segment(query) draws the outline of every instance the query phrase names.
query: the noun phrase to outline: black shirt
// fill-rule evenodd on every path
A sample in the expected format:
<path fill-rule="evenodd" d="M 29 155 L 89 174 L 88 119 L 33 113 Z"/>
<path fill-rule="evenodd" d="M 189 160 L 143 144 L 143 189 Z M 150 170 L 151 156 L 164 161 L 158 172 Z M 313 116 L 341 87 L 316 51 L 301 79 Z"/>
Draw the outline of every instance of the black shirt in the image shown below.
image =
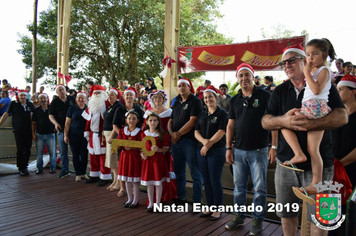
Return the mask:
<path fill-rule="evenodd" d="M 83 137 L 85 130 L 86 124 L 87 122 L 82 115 L 82 114 L 87 108 L 86 104 L 82 110 L 77 104 L 68 108 L 68 110 L 66 116 L 67 117 L 71 119 L 71 122 L 69 130 L 69 135 L 80 135 Z"/>
<path fill-rule="evenodd" d="M 191 93 L 188 98 L 185 102 L 182 102 L 182 98 L 181 96 L 177 96 L 176 102 L 172 108 L 173 110 L 171 116 L 172 121 L 173 119 L 172 126 L 173 132 L 176 132 L 188 122 L 192 116 L 197 117 L 202 111 L 202 104 L 199 98 L 195 96 Z M 193 129 L 188 132 L 188 133 L 183 135 L 182 138 L 184 138 L 195 139 L 194 134 L 194 127 Z"/>
<path fill-rule="evenodd" d="M 121 103 L 118 101 L 117 100 L 114 104 L 110 105 L 104 113 L 103 116 L 104 116 L 103 129 L 105 131 L 112 131 L 113 129 L 113 120 L 115 112 L 118 108 L 122 107 Z"/>
<path fill-rule="evenodd" d="M 26 105 L 23 106 L 20 102 L 16 101 L 12 101 L 9 105 L 9 106 L 6 112 L 10 114 L 12 113 L 12 120 L 13 132 L 15 132 L 22 131 L 20 132 L 26 131 L 24 132 L 30 131 L 31 133 L 31 115 L 32 113 L 35 109 L 32 103 L 28 101 L 26 101 Z"/>
<path fill-rule="evenodd" d="M 153 92 L 153 90 L 157 90 L 157 89 L 156 85 L 152 84 L 150 89 L 148 85 L 145 89 L 147 92 L 149 94 Z"/>
<path fill-rule="evenodd" d="M 125 115 L 128 111 L 124 105 L 116 109 L 116 111 L 115 111 L 112 123 L 114 125 L 116 125 L 121 129 L 125 127 Z M 138 113 L 140 121 L 139 122 L 138 127 L 140 127 L 141 129 L 143 122 L 143 115 L 144 115 L 143 111 L 139 106 L 135 105 L 134 104 L 134 108 L 133 108 L 136 113 Z"/>
<path fill-rule="evenodd" d="M 32 116 L 32 121 L 35 121 L 36 123 L 36 132 L 39 134 L 51 134 L 55 133 L 55 128 L 53 124 L 49 119 L 49 108 L 48 108 L 45 110 L 43 110 L 41 106 L 35 109 Z"/>
<path fill-rule="evenodd" d="M 289 79 L 288 81 L 276 87 L 271 96 L 268 106 L 267 110 L 267 114 L 270 114 L 274 116 L 282 116 L 290 110 L 294 108 L 301 108 L 301 103 L 304 93 L 304 88 L 300 93 L 297 100 L 296 92 L 292 83 Z M 324 168 L 328 167 L 333 166 L 333 153 L 331 137 L 331 130 L 326 130 L 322 139 L 320 146 L 320 153 L 323 160 Z M 278 145 L 277 154 L 277 158 L 282 162 L 289 160 L 295 155 L 285 140 L 281 132 L 279 130 Z M 307 157 L 307 161 L 303 163 L 297 164 L 297 167 L 306 170 L 310 170 L 311 168 L 310 158 L 309 154 L 307 150 L 307 132 L 295 131 L 298 138 L 299 143 L 304 153 Z M 334 85 L 332 85 L 330 91 L 328 99 L 329 100 L 328 105 L 331 109 L 340 108 L 345 108 L 336 89 Z"/>
<path fill-rule="evenodd" d="M 333 130 L 332 131 L 333 149 L 334 157 L 339 160 L 340 160 L 350 153 L 350 152 L 356 148 L 356 113 L 354 113 L 349 116 L 349 120 L 347 124 L 337 129 Z M 354 162 L 344 167 L 347 173 L 352 184 L 353 189 L 356 185 L 356 162 Z"/>
<path fill-rule="evenodd" d="M 58 97 L 54 99 L 53 100 L 49 108 L 49 114 L 54 116 L 54 117 L 61 127 L 62 128 L 61 132 L 63 132 L 66 118 L 66 115 L 69 107 L 75 104 L 75 99 L 71 96 L 67 96 L 67 100 L 64 102 Z"/>
<path fill-rule="evenodd" d="M 199 114 L 196 125 L 195 130 L 199 131 L 203 138 L 208 139 L 209 139 L 214 136 L 217 131 L 222 130 L 226 131 L 227 121 L 227 115 L 226 111 L 217 107 L 216 111 L 213 114 L 209 114 L 207 110 L 204 111 Z M 214 144 L 211 148 L 220 148 L 225 146 L 226 143 L 225 134 L 219 141 Z M 197 142 L 197 148 L 200 149 L 203 147 L 203 143 Z"/>
<path fill-rule="evenodd" d="M 242 93 L 242 90 L 240 89 L 237 95 L 232 98 L 229 112 L 228 117 L 235 120 L 234 126 L 235 142 L 235 148 L 243 150 L 254 150 L 262 148 L 267 147 L 269 141 L 268 132 L 267 130 L 263 129 L 261 121 L 263 116 L 265 113 L 269 98 L 270 98 L 270 93 L 265 90 L 260 89 L 254 85 L 254 88 L 250 98 L 245 98 Z"/>
<path fill-rule="evenodd" d="M 271 91 L 271 87 L 275 87 L 277 86 L 273 83 L 269 84 L 271 85 L 265 86 L 265 88 L 264 89 L 268 91 Z"/>

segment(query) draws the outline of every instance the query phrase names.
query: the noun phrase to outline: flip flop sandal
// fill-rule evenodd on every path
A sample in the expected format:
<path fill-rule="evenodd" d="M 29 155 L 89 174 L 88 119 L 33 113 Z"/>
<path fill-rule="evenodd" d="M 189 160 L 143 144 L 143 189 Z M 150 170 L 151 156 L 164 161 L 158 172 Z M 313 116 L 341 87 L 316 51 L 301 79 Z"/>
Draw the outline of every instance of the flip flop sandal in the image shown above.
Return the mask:
<path fill-rule="evenodd" d="M 302 169 L 297 168 L 296 166 L 289 161 L 284 161 L 290 164 L 290 166 L 286 165 L 283 164 L 285 163 L 279 163 L 279 165 L 285 168 L 296 171 L 303 172 L 305 171 Z"/>
<path fill-rule="evenodd" d="M 119 197 L 124 197 L 126 195 L 126 191 L 122 189 L 117 193 L 118 198 Z"/>
<path fill-rule="evenodd" d="M 292 187 L 292 189 L 295 195 L 300 199 L 307 202 L 308 203 L 312 205 L 315 205 L 315 200 L 313 198 L 309 197 L 307 192 L 305 188 L 303 187 L 300 188 L 304 191 L 304 195 L 298 188 L 294 187 Z"/>

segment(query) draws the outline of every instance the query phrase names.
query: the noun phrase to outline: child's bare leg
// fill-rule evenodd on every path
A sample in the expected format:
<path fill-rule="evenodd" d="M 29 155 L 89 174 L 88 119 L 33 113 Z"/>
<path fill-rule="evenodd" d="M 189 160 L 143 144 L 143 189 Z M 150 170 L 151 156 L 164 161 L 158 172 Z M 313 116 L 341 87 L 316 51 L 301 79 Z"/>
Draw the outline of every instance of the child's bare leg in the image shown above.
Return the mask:
<path fill-rule="evenodd" d="M 307 159 L 300 146 L 296 135 L 294 132 L 294 131 L 287 129 L 282 129 L 281 131 L 285 139 L 293 151 L 294 153 L 294 157 L 289 161 L 293 164 L 305 162 Z M 284 165 L 289 165 L 288 163 L 284 163 Z"/>
<path fill-rule="evenodd" d="M 311 160 L 312 172 L 313 178 L 311 184 L 305 188 L 308 194 L 308 195 L 312 195 L 317 193 L 317 192 L 316 188 L 312 186 L 322 181 L 323 165 L 322 159 L 319 151 L 320 145 L 324 132 L 325 131 L 308 131 L 307 136 L 307 141 L 308 153 L 310 154 Z"/>
<path fill-rule="evenodd" d="M 154 189 L 154 185 L 148 185 L 147 188 L 147 190 L 149 202 L 148 208 L 153 208 L 153 203 Z"/>

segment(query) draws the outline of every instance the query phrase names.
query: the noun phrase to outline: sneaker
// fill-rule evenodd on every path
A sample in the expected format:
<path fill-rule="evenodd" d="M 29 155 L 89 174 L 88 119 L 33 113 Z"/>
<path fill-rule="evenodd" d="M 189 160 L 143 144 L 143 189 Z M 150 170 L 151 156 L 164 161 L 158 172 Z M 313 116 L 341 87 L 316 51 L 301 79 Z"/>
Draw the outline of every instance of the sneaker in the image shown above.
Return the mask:
<path fill-rule="evenodd" d="M 80 182 L 81 180 L 81 176 L 76 176 L 75 180 L 76 182 Z"/>
<path fill-rule="evenodd" d="M 263 221 L 259 220 L 253 219 L 252 227 L 251 227 L 249 235 L 259 235 L 262 231 Z"/>
<path fill-rule="evenodd" d="M 240 226 L 244 225 L 244 219 L 242 219 L 239 215 L 235 214 L 232 220 L 229 221 L 225 226 L 225 228 L 229 230 L 233 230 Z"/>
<path fill-rule="evenodd" d="M 57 177 L 59 178 L 63 178 L 70 175 L 69 171 L 62 170 Z"/>
<path fill-rule="evenodd" d="M 85 174 L 80 177 L 86 180 L 90 179 L 89 178 L 89 176 L 88 176 Z"/>

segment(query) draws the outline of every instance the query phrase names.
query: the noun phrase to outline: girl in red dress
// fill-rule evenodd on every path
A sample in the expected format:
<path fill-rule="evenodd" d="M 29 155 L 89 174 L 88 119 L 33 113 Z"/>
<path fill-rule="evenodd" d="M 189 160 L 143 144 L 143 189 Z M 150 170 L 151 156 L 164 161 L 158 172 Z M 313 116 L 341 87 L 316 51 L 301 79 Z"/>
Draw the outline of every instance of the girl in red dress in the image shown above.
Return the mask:
<path fill-rule="evenodd" d="M 160 204 L 161 200 L 162 192 L 162 182 L 170 182 L 169 175 L 169 169 L 166 160 L 165 153 L 169 151 L 170 143 L 170 139 L 169 135 L 164 132 L 161 127 L 161 122 L 159 116 L 155 113 L 152 112 L 147 114 L 145 129 L 142 135 L 142 139 L 146 136 L 150 136 L 154 137 L 156 141 L 156 145 L 152 146 L 149 141 L 146 144 L 147 150 L 152 150 L 156 153 L 152 156 L 147 156 L 143 153 L 141 153 L 142 160 L 141 185 L 147 186 L 147 190 L 149 202 L 146 212 L 153 212 L 154 196 L 154 192 L 156 192 L 156 204 Z"/>
<path fill-rule="evenodd" d="M 139 203 L 139 186 L 141 178 L 141 164 L 140 149 L 138 148 L 122 147 L 119 159 L 118 174 L 118 180 L 124 181 L 126 185 L 126 189 L 128 198 L 127 202 L 122 206 L 126 207 L 131 208 L 136 208 Z M 138 141 L 141 141 L 142 132 L 140 128 L 136 127 L 139 125 L 139 115 L 134 111 L 130 111 L 125 114 L 125 119 L 127 126 L 119 131 L 118 139 Z M 132 189 L 134 190 L 134 194 L 132 194 Z"/>

